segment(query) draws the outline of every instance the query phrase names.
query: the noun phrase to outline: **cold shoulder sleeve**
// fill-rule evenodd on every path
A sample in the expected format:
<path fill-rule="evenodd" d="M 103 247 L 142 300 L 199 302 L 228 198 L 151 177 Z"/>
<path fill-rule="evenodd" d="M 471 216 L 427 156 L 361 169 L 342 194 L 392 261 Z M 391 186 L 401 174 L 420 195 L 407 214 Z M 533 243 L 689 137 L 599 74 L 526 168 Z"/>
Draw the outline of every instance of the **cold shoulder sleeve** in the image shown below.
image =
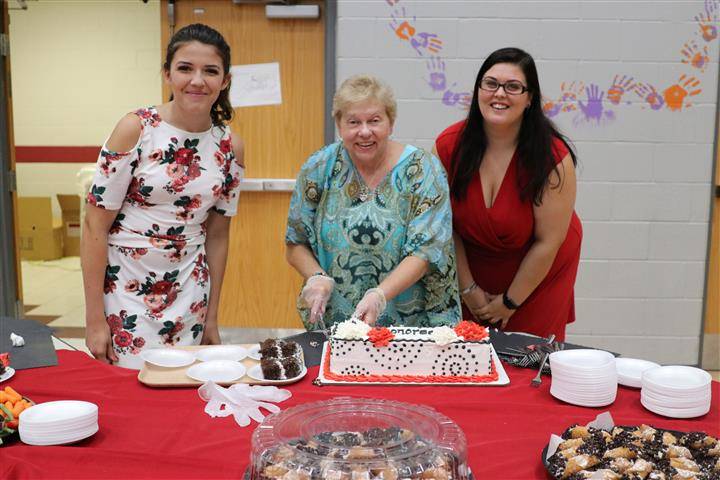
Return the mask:
<path fill-rule="evenodd" d="M 107 148 L 107 140 L 101 149 L 96 165 L 96 169 L 92 184 L 86 198 L 87 203 L 103 209 L 112 210 L 119 210 L 122 205 L 134 177 L 134 173 L 139 163 L 142 139 L 142 132 L 136 146 L 126 152 L 116 152 Z"/>

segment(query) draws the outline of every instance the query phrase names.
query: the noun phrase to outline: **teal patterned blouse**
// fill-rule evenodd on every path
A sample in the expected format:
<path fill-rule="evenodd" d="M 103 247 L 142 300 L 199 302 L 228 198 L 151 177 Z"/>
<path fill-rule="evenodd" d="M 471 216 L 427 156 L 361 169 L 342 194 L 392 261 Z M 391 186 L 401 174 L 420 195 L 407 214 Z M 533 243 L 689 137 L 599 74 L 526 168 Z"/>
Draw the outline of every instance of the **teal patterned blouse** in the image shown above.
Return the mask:
<path fill-rule="evenodd" d="M 342 143 L 338 142 L 327 146 L 310 156 L 300 171 L 290 205 L 285 243 L 308 245 L 322 268 L 337 282 L 324 316 L 326 327 L 349 319 L 368 288 L 376 287 L 408 254 L 427 260 L 429 268 L 425 276 L 388 303 L 386 310 L 377 323 L 382 326 L 399 325 L 420 326 L 453 325 L 459 321 L 461 314 L 457 285 L 448 184 L 445 172 L 439 160 L 426 151 L 407 145 L 396 165 L 373 192 L 369 192 Z M 308 322 L 309 311 L 298 303 L 298 309 L 306 328 L 310 330 L 320 328 Z"/>

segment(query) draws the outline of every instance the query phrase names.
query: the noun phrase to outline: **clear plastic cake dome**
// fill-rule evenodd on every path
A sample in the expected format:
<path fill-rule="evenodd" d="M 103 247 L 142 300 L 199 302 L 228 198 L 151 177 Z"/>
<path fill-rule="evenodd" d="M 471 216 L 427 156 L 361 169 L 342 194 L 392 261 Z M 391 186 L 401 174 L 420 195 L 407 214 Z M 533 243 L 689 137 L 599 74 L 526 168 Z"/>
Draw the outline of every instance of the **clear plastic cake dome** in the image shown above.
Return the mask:
<path fill-rule="evenodd" d="M 339 397 L 331 400 L 300 405 L 267 417 L 253 433 L 250 475 L 251 480 L 315 480 L 400 480 L 421 479 L 465 480 L 470 478 L 467 463 L 467 444 L 463 432 L 452 420 L 429 407 L 380 399 Z"/>

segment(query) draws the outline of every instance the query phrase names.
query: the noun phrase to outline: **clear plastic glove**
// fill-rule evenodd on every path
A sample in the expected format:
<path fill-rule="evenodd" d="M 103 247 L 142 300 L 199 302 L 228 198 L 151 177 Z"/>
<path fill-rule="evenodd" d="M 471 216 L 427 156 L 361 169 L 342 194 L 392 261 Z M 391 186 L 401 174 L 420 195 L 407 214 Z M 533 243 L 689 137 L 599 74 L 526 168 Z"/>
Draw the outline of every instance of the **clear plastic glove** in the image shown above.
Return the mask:
<path fill-rule="evenodd" d="M 385 310 L 386 306 L 386 301 L 384 293 L 380 288 L 372 288 L 367 290 L 364 296 L 358 304 L 353 315 L 355 317 L 362 320 L 369 325 L 374 326 L 377 320 Z"/>
<path fill-rule="evenodd" d="M 326 306 L 330 298 L 336 282 L 331 277 L 323 275 L 314 275 L 307 279 L 306 283 L 301 292 L 300 296 L 306 307 L 310 309 L 309 322 L 314 324 L 320 320 L 325 312 Z"/>

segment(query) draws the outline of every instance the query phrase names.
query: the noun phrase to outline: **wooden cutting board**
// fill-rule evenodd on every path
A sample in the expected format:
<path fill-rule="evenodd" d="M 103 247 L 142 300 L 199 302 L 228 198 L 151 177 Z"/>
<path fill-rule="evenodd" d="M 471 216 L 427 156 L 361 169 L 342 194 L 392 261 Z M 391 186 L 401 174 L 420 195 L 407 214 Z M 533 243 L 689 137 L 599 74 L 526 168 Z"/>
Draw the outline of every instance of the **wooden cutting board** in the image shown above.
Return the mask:
<path fill-rule="evenodd" d="M 138 380 L 145 385 L 158 388 L 199 387 L 202 383 L 187 376 L 186 371 L 195 364 L 200 363 L 197 359 L 194 364 L 182 367 L 170 368 L 157 366 L 146 362 L 138 375 Z M 301 376 L 287 380 L 266 380 L 262 381 L 254 379 L 246 375 L 235 381 L 227 383 L 218 383 L 219 385 L 226 386 L 238 383 L 244 383 L 254 385 L 274 385 L 278 386 L 285 385 L 299 381 L 307 371 L 306 367 Z M 260 363 L 258 360 L 247 357 L 240 362 L 246 367 L 246 371 Z M 190 346 L 170 347 L 182 350 L 188 350 L 195 351 L 212 347 L 208 345 Z M 257 344 L 240 344 L 240 346 L 248 349 Z"/>

